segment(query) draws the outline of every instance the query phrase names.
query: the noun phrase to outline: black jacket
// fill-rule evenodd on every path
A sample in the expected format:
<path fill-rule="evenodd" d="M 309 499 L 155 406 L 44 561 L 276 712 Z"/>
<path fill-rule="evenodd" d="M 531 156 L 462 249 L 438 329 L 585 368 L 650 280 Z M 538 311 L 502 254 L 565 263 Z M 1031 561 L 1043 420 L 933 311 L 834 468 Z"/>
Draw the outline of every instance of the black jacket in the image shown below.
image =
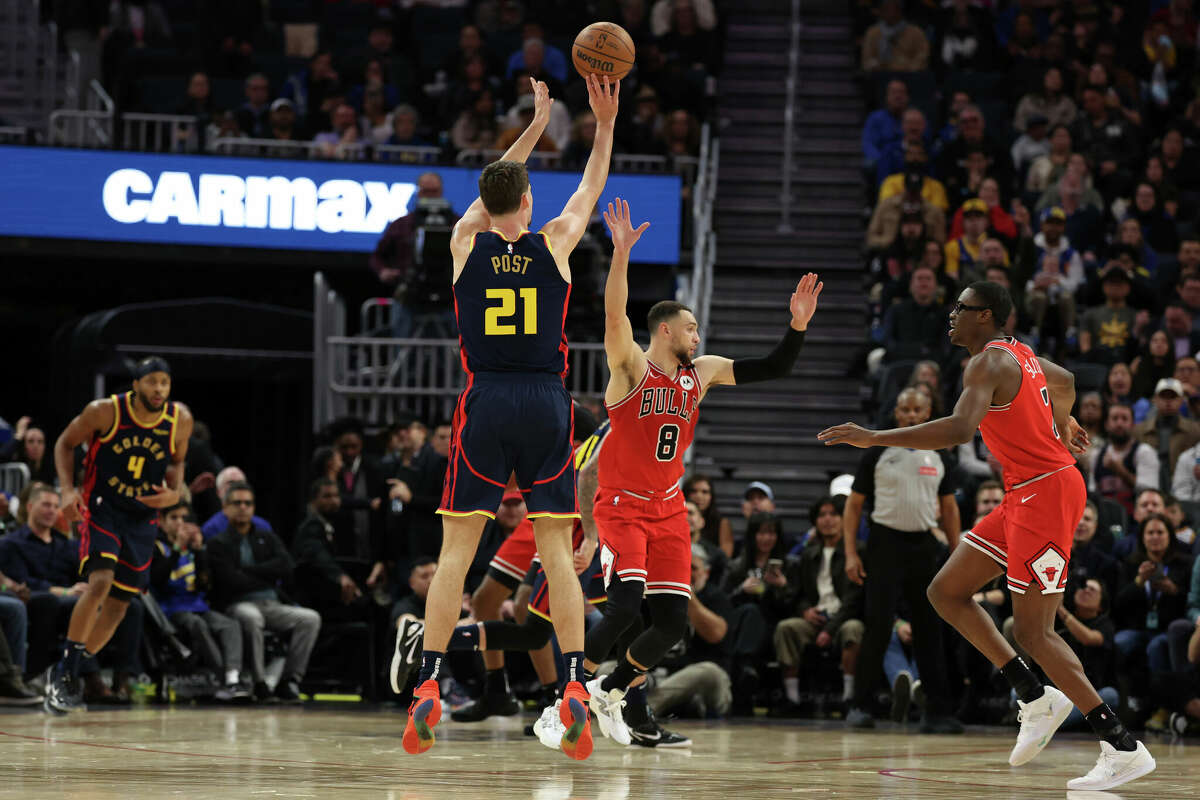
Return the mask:
<path fill-rule="evenodd" d="M 332 524 L 316 513 L 310 512 L 300 525 L 293 539 L 292 554 L 295 560 L 296 586 L 299 597 L 305 603 L 323 602 L 340 597 L 341 576 L 344 572 L 333 551 L 334 529 Z"/>
<path fill-rule="evenodd" d="M 795 604 L 789 615 L 801 616 L 810 608 L 817 606 L 819 602 L 818 576 L 822 565 L 823 547 L 819 536 L 814 535 L 801 552 L 798 558 L 790 559 L 786 565 L 789 584 L 795 588 Z M 839 544 L 834 549 L 830 569 L 834 590 L 841 602 L 840 610 L 829 619 L 823 629 L 831 635 L 835 634 L 848 619 L 863 619 L 863 596 L 862 587 L 850 581 L 845 572 L 845 556 L 843 547 Z"/>
<path fill-rule="evenodd" d="M 1148 593 L 1145 585 L 1139 586 L 1136 582 L 1137 569 L 1144 555 L 1136 554 L 1124 563 L 1125 570 L 1124 583 L 1113 606 L 1115 622 L 1119 628 L 1141 630 L 1157 633 L 1165 632 L 1172 621 L 1186 617 L 1188 589 L 1190 581 L 1192 563 L 1190 557 L 1182 554 L 1168 555 L 1163 564 L 1165 573 L 1179 588 L 1179 592 L 1173 596 L 1157 592 L 1151 587 Z M 1156 611 L 1157 627 L 1151 628 L 1146 625 L 1148 613 L 1153 607 Z"/>
<path fill-rule="evenodd" d="M 266 589 L 276 589 L 282 602 L 289 602 L 279 584 L 288 582 L 292 577 L 294 563 L 282 541 L 276 534 L 254 527 L 248 534 L 255 564 L 249 567 L 241 566 L 240 557 L 241 537 L 231 526 L 208 541 L 207 547 L 213 583 L 210 598 L 215 608 L 225 608 L 250 592 Z"/>

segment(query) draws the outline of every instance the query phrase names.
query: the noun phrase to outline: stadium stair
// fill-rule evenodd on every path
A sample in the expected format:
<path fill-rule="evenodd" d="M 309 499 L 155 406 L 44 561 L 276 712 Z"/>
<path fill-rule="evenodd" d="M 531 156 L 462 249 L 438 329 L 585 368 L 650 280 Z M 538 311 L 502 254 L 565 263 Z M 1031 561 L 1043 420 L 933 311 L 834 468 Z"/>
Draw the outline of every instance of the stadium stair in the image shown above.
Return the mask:
<path fill-rule="evenodd" d="M 734 358 L 764 354 L 777 342 L 788 319 L 787 302 L 799 279 L 807 270 L 817 272 L 826 284 L 793 377 L 740 389 L 716 389 L 705 400 L 697 432 L 693 469 L 713 476 L 720 510 L 733 521 L 735 538 L 742 536 L 741 499 L 747 482 L 763 479 L 773 487 L 786 532 L 798 534 L 808 528 L 807 506 L 827 490 L 830 474 L 854 470 L 859 451 L 849 448 L 825 448 L 814 435 L 828 425 L 860 418 L 860 380 L 845 374 L 864 337 L 865 301 L 861 287 L 861 97 L 853 81 L 855 66 L 850 18 L 845 3 L 805 1 L 802 6 L 792 174 L 792 233 L 779 233 L 784 127 L 791 19 L 789 4 L 775 0 L 743 0 L 731 8 L 724 70 L 720 78 L 721 152 L 715 215 L 719 243 L 706 351 Z"/>

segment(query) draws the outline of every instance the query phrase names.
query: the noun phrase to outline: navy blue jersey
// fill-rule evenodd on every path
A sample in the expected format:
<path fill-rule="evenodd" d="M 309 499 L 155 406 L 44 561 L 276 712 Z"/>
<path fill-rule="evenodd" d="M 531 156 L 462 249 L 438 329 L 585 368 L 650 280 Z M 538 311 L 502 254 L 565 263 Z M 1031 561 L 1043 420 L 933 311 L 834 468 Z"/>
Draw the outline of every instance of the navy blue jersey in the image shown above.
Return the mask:
<path fill-rule="evenodd" d="M 481 371 L 566 374 L 568 349 L 564 327 L 571 285 L 560 274 L 545 233 L 524 231 L 511 243 L 496 230 L 476 233 L 465 265 L 453 288 L 464 370 L 470 375 Z"/>
<path fill-rule="evenodd" d="M 85 462 L 84 501 L 90 509 L 93 499 L 99 497 L 111 505 L 138 516 L 154 515 L 156 511 L 137 501 L 137 497 L 153 493 L 150 487 L 162 484 L 175 449 L 174 438 L 178 417 L 176 402 L 168 402 L 152 424 L 144 425 L 133 416 L 131 409 L 132 393 L 110 396 L 114 409 L 114 421 L 111 430 L 96 433 L 89 444 Z"/>

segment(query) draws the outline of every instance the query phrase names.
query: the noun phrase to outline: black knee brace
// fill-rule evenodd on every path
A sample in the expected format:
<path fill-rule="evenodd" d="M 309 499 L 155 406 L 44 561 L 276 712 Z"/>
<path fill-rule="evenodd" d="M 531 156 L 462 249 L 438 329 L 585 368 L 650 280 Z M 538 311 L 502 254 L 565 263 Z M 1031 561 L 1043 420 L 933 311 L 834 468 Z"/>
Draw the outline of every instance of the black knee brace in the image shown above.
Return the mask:
<path fill-rule="evenodd" d="M 538 650 L 549 642 L 552 631 L 552 623 L 530 612 L 523 625 L 512 622 L 486 621 L 484 626 L 488 651 L 531 651 Z"/>
<path fill-rule="evenodd" d="M 687 634 L 687 612 L 688 598 L 682 595 L 668 594 L 656 594 L 647 598 L 647 603 L 650 609 L 651 625 L 628 647 L 631 660 L 644 667 L 649 668 L 656 666 L 674 645 Z"/>
<path fill-rule="evenodd" d="M 585 641 L 585 658 L 594 663 L 600 663 L 607 659 L 617 641 L 626 630 L 640 620 L 640 612 L 644 585 L 638 581 L 614 580 L 609 584 L 606 601 L 602 606 L 602 619 L 588 631 Z"/>

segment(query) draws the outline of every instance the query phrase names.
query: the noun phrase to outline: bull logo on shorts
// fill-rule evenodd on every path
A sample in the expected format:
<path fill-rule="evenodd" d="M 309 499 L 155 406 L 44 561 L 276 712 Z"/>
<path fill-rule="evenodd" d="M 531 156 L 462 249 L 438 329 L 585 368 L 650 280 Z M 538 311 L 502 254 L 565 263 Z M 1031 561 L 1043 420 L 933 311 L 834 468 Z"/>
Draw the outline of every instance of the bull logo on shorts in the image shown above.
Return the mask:
<path fill-rule="evenodd" d="M 1067 558 L 1052 544 L 1048 544 L 1038 555 L 1027 563 L 1030 572 L 1041 587 L 1041 594 L 1050 594 L 1063 591 L 1066 584 L 1067 574 Z"/>
<path fill-rule="evenodd" d="M 679 384 L 686 391 L 692 390 L 695 384 L 694 380 L 689 375 L 684 375 L 680 377 Z"/>

